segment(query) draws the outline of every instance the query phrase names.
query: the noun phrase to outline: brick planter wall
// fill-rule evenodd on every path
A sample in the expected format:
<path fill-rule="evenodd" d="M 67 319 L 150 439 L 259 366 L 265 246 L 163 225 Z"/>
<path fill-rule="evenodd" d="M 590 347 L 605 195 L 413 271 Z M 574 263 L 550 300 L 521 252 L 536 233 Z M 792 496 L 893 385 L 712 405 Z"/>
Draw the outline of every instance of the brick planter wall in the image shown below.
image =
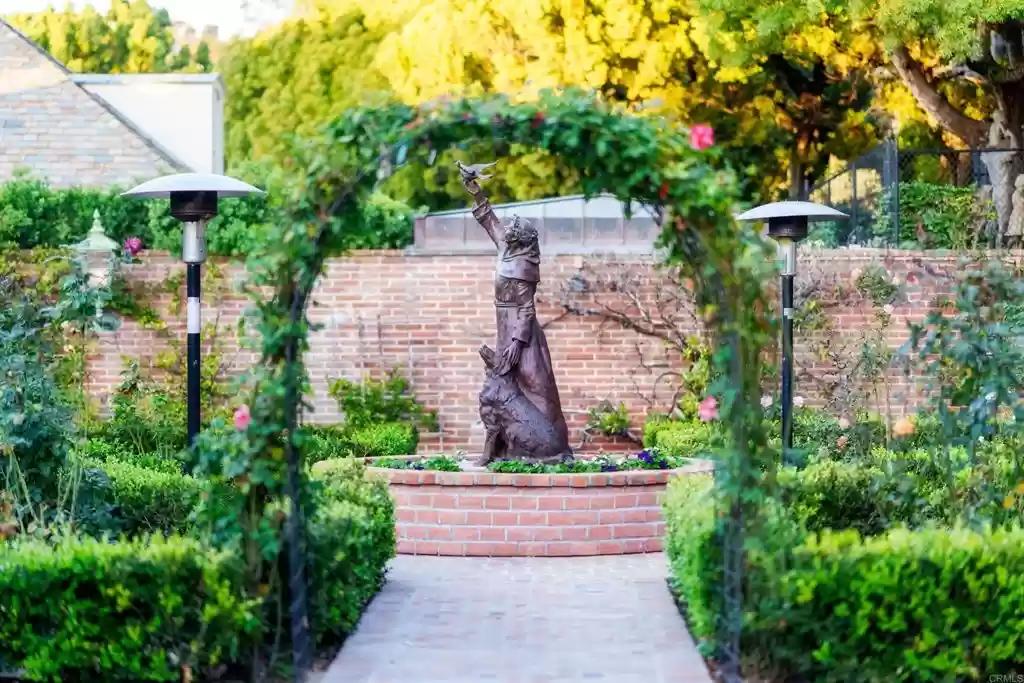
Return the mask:
<path fill-rule="evenodd" d="M 661 551 L 664 532 L 660 503 L 669 478 L 711 471 L 712 463 L 700 461 L 679 469 L 659 471 L 642 470 L 622 472 L 579 474 L 513 474 L 482 472 L 438 472 L 369 468 L 387 480 L 396 505 L 396 526 L 399 554 L 473 556 L 578 556 L 651 552 Z"/>

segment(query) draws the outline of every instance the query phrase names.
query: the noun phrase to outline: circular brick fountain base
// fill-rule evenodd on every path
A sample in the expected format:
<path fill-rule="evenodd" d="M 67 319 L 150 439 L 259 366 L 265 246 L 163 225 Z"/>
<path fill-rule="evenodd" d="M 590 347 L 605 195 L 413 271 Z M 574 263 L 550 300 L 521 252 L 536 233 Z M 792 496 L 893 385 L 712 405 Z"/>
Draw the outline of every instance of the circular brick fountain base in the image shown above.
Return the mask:
<path fill-rule="evenodd" d="M 684 467 L 671 470 L 644 470 L 581 474 L 508 474 L 483 471 L 445 472 L 369 468 L 387 479 L 396 505 L 398 554 L 473 556 L 580 556 L 661 551 L 664 528 L 660 505 L 669 478 L 711 472 L 711 462 L 696 461 Z"/>

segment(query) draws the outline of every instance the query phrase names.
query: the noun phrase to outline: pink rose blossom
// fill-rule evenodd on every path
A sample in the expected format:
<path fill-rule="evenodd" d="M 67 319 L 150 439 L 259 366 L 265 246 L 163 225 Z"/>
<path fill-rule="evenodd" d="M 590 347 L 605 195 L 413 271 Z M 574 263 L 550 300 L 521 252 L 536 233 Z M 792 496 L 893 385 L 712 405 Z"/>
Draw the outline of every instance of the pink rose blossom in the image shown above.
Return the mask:
<path fill-rule="evenodd" d="M 125 238 L 124 245 L 124 249 L 127 254 L 134 257 L 143 249 L 143 243 L 140 237 L 135 236 Z"/>
<path fill-rule="evenodd" d="M 245 405 L 240 406 L 234 411 L 233 418 L 235 428 L 239 431 L 245 431 L 249 426 L 251 422 L 251 416 L 249 407 Z"/>
<path fill-rule="evenodd" d="M 714 396 L 707 396 L 698 404 L 698 416 L 701 421 L 706 422 L 712 421 L 718 418 L 718 403 Z"/>
<path fill-rule="evenodd" d="M 714 145 L 714 130 L 709 124 L 696 124 L 690 127 L 690 134 L 691 146 L 695 149 L 699 151 L 706 149 Z"/>
<path fill-rule="evenodd" d="M 849 440 L 846 435 L 842 435 L 837 438 L 836 444 L 837 450 L 844 450 L 847 445 Z"/>

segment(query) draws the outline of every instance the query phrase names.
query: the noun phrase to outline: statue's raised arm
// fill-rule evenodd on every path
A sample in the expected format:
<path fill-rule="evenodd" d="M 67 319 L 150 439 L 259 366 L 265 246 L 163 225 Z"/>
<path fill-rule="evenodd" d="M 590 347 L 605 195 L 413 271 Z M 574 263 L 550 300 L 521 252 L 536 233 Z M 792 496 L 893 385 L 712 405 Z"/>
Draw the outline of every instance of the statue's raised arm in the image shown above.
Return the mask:
<path fill-rule="evenodd" d="M 473 214 L 477 221 L 486 231 L 496 246 L 500 246 L 502 227 L 500 221 L 494 212 L 484 191 L 478 181 L 490 178 L 489 174 L 484 176 L 483 171 L 495 165 L 496 161 L 489 164 L 476 164 L 467 166 L 460 161 L 456 161 L 464 186 L 473 197 L 475 202 Z"/>

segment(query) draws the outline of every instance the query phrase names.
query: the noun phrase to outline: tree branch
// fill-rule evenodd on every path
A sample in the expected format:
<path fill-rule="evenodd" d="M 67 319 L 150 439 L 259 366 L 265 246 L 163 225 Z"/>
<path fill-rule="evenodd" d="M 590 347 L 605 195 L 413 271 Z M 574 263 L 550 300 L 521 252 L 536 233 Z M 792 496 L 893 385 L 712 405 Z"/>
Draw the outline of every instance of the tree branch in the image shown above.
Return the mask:
<path fill-rule="evenodd" d="M 970 146 L 976 146 L 984 142 L 987 126 L 985 122 L 970 118 L 954 107 L 934 86 L 926 74 L 922 65 L 913 58 L 905 46 L 899 46 L 891 52 L 891 59 L 894 67 L 922 109 L 931 116 L 946 130 L 958 137 Z"/>

